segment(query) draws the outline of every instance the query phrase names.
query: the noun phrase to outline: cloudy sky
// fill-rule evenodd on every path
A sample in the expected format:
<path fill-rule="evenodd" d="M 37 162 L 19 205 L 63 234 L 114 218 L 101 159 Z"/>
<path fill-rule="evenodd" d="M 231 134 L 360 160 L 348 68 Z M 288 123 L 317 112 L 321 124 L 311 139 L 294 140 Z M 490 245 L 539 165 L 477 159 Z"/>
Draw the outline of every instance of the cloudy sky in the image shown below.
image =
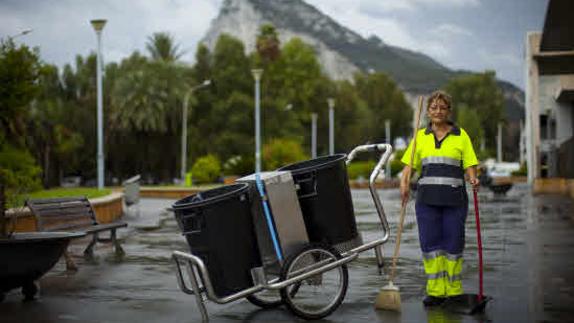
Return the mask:
<path fill-rule="evenodd" d="M 343 25 L 366 37 L 374 34 L 389 44 L 423 52 L 450 68 L 480 71 L 487 69 L 495 70 L 499 77 L 523 88 L 523 57 L 526 31 L 541 31 L 548 0 L 305 0 Z M 187 52 L 183 59 L 192 62 L 196 46 L 209 27 L 211 21 L 218 13 L 223 0 L 0 0 L 0 37 L 14 36 L 27 29 L 34 29 L 31 33 L 15 38 L 16 41 L 39 47 L 41 55 L 44 60 L 61 66 L 72 62 L 77 54 L 85 55 L 94 50 L 97 39 L 88 21 L 95 18 L 104 18 L 108 20 L 104 33 L 104 53 L 106 61 L 119 61 L 135 50 L 144 51 L 146 38 L 153 33 L 159 31 L 169 31 Z"/>

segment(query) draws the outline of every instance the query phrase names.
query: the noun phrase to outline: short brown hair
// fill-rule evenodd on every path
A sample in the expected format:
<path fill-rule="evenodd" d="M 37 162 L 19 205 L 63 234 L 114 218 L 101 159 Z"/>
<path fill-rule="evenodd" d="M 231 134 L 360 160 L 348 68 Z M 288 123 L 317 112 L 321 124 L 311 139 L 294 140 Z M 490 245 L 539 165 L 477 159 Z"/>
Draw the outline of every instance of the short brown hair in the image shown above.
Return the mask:
<path fill-rule="evenodd" d="M 451 103 L 452 99 L 450 95 L 445 92 L 441 90 L 437 90 L 433 92 L 432 92 L 430 96 L 427 101 L 427 111 L 430 107 L 433 101 L 440 100 L 444 102 L 445 102 L 449 109 L 449 110 L 452 108 Z"/>

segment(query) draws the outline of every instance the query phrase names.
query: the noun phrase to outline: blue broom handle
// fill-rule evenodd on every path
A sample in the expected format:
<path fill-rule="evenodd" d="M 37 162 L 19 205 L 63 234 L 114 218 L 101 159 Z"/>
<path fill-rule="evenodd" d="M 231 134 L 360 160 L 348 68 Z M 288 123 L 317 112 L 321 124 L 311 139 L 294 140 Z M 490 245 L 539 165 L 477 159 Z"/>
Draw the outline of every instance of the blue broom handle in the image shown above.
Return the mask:
<path fill-rule="evenodd" d="M 273 223 L 268 205 L 265 196 L 263 185 L 259 173 L 256 173 L 255 177 L 256 179 L 256 183 L 257 189 L 261 198 L 268 228 L 271 236 L 276 255 L 279 261 L 283 261 L 283 258 Z"/>

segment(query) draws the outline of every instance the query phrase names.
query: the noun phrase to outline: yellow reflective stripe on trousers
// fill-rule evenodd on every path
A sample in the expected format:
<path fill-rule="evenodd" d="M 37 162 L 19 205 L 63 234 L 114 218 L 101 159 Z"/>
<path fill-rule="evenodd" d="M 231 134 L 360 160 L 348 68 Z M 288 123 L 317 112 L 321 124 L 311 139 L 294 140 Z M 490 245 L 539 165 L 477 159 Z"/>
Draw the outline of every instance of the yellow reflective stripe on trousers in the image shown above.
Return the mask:
<path fill-rule="evenodd" d="M 461 275 L 462 269 L 463 259 L 461 254 L 455 255 L 440 250 L 429 253 L 423 253 L 423 260 L 425 271 L 427 275 L 427 294 L 433 296 L 449 296 L 458 295 L 463 293 L 462 286 L 462 279 Z"/>

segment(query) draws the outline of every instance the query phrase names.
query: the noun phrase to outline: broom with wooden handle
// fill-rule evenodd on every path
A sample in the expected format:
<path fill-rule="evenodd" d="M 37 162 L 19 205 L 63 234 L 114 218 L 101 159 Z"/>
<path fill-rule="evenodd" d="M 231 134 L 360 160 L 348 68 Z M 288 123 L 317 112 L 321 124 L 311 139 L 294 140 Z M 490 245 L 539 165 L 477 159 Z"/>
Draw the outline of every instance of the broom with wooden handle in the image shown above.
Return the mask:
<path fill-rule="evenodd" d="M 389 283 L 383 287 L 381 289 L 375 301 L 375 308 L 379 309 L 399 311 L 401 310 L 401 300 L 398 286 L 393 284 L 395 278 L 397 262 L 399 254 L 401 239 L 403 228 L 406 209 L 407 201 L 402 201 L 400 212 L 399 226 L 397 233 L 397 237 L 389 279 Z M 418 108 L 415 121 L 416 126 L 413 132 L 413 142 L 409 164 L 410 170 L 407 174 L 407 183 L 410 183 L 414 156 L 416 149 L 416 142 L 423 102 L 423 97 L 421 95 L 418 101 Z"/>

